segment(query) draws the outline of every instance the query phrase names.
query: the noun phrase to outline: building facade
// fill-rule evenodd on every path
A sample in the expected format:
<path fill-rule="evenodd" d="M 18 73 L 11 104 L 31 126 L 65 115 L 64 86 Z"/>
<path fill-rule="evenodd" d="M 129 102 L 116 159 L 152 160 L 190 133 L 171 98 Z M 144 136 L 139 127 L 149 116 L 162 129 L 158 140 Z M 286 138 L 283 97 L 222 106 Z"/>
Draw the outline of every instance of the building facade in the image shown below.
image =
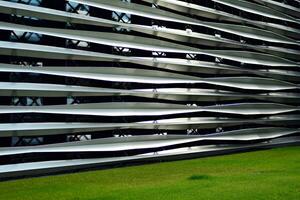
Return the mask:
<path fill-rule="evenodd" d="M 173 159 L 239 150 L 295 143 L 299 141 L 300 115 L 300 1 L 294 0 L 107 0 L 0 0 L 0 165 L 0 176 L 22 175 L 34 171 L 65 170 L 131 162 Z"/>

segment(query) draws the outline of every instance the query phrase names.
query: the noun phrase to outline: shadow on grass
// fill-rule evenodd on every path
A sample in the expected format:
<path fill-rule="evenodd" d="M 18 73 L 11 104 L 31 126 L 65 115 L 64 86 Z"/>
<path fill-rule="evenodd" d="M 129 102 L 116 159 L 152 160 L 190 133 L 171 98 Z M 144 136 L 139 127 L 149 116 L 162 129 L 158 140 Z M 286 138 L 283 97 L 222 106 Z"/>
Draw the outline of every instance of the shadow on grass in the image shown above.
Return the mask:
<path fill-rule="evenodd" d="M 188 180 L 207 180 L 213 178 L 211 176 L 207 175 L 193 175 L 189 177 Z"/>

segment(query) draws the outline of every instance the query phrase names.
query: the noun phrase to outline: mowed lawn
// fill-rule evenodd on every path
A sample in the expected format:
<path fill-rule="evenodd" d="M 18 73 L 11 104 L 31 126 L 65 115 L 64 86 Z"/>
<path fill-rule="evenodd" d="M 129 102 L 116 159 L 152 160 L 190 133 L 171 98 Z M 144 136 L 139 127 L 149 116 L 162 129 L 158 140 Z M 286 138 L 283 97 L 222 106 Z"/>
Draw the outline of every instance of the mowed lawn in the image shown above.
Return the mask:
<path fill-rule="evenodd" d="M 170 162 L 151 164 L 78 173 L 34 178 L 23 179 L 12 181 L 0 182 L 0 200 L 41 200 L 45 199 L 60 200 L 96 200 L 100 199 L 107 200 L 131 199 L 135 200 L 152 199 L 172 200 L 215 199 L 219 200 L 226 199 L 230 200 L 234 199 L 243 200 L 247 199 L 252 200 L 262 199 L 263 200 L 279 199 L 288 200 L 293 199 L 300 200 L 300 147 L 288 147 L 282 148 L 229 155 Z"/>

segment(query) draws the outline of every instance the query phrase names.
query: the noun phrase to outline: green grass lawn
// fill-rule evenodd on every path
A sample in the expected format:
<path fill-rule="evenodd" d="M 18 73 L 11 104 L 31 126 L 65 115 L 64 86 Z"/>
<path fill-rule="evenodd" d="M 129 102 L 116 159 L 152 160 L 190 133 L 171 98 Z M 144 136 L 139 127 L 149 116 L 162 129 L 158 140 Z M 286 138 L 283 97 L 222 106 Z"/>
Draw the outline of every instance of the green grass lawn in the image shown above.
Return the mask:
<path fill-rule="evenodd" d="M 26 179 L 4 182 L 0 182 L 0 200 L 41 200 L 45 199 L 62 200 L 66 199 L 71 200 L 95 200 L 102 199 L 107 200 L 132 199 L 136 200 L 151 199 L 181 200 L 204 199 L 226 199 L 230 200 L 235 199 L 243 200 L 247 199 L 252 200 L 263 199 L 261 200 L 280 199 L 288 200 L 291 199 L 300 200 L 300 147 L 287 147 L 282 148 L 214 157 L 201 158 L 190 160 L 169 162 L 103 170 L 78 173 Z"/>

